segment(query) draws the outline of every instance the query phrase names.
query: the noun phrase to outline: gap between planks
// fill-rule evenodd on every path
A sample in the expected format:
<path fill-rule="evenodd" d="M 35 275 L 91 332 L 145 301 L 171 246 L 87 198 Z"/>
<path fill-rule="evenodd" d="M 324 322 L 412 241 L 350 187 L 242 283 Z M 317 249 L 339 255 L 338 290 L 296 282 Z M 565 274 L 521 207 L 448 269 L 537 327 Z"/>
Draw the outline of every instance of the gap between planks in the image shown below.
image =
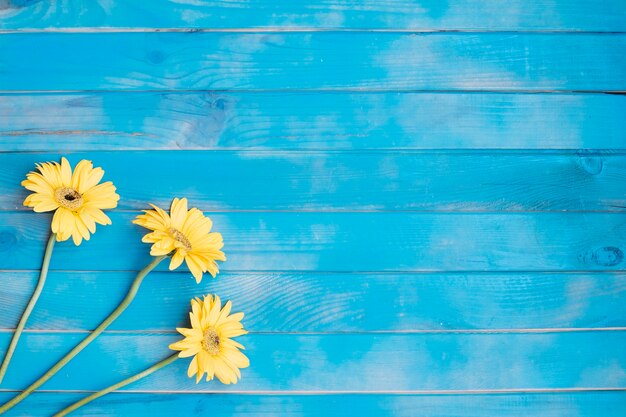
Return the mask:
<path fill-rule="evenodd" d="M 495 214 L 552 214 L 556 213 L 565 214 L 581 214 L 585 213 L 596 214 L 619 214 L 624 213 L 620 210 L 613 209 L 626 209 L 626 206 L 614 205 L 612 210 L 523 210 L 490 211 L 472 210 L 437 210 L 427 209 L 429 210 L 417 209 L 412 210 L 406 209 L 369 209 L 365 210 L 353 209 L 309 209 L 287 210 L 251 210 L 221 209 L 203 208 L 203 212 L 211 215 L 216 214 L 241 213 L 317 213 L 321 214 L 344 213 L 364 214 L 383 213 L 431 214 L 439 214 L 443 215 L 448 214 L 474 214 L 478 215 Z M 133 213 L 140 214 L 144 209 L 114 209 L 108 211 L 114 213 Z M 0 207 L 0 213 L 25 213 L 33 211 L 29 208 L 19 209 L 9 209 L 5 210 Z"/>
<path fill-rule="evenodd" d="M 244 89 L 140 89 L 130 90 L 105 88 L 101 89 L 55 90 L 0 90 L 0 95 L 33 94 L 68 94 L 107 93 L 175 93 L 179 94 L 208 93 L 312 93 L 406 93 L 439 93 L 470 94 L 474 93 L 483 94 L 596 94 L 622 95 L 626 94 L 626 90 L 584 90 L 562 89 L 447 89 L 403 89 L 356 87 L 344 87 L 332 88 L 324 87 L 322 88 L 286 88 Z"/>
<path fill-rule="evenodd" d="M 433 155 L 445 154 L 462 155 L 511 155 L 534 156 L 548 155 L 565 156 L 578 156 L 584 150 L 584 156 L 626 156 L 626 150 L 619 148 L 615 149 L 603 148 L 570 148 L 554 149 L 548 148 L 538 149 L 516 148 L 475 148 L 471 149 L 463 148 L 430 148 L 426 149 L 418 148 L 379 148 L 357 149 L 317 149 L 313 148 L 299 149 L 276 149 L 241 147 L 241 148 L 208 148 L 186 149 L 149 149 L 97 150 L 93 151 L 79 150 L 69 150 L 70 154 L 79 154 L 94 153 L 115 155 L 122 152 L 129 153 L 177 152 L 186 153 L 220 152 L 221 153 L 270 154 L 290 156 L 294 156 L 303 154 L 316 155 L 336 154 L 340 155 L 351 154 L 357 155 L 364 154 L 400 154 Z M 63 150 L 20 150 L 18 151 L 0 151 L 0 154 L 32 154 L 53 155 L 57 154 Z M 0 136 L 6 132 L 0 131 Z"/>
<path fill-rule="evenodd" d="M 373 270 L 370 271 L 366 270 L 350 271 L 340 270 L 298 270 L 294 269 L 284 270 L 252 270 L 222 269 L 221 272 L 225 274 L 258 275 L 284 274 L 295 275 L 313 274 L 318 275 L 335 275 L 339 274 L 348 275 L 362 275 L 366 274 L 389 275 L 434 275 L 450 273 L 455 275 L 462 274 L 508 275 L 519 274 L 538 274 L 563 275 L 566 279 L 569 275 L 580 274 L 607 274 L 618 275 L 623 274 L 626 279 L 626 270 L 605 269 L 577 270 L 505 270 L 501 271 L 477 270 L 415 270 L 395 271 L 383 270 L 379 271 Z M 139 271 L 134 269 L 97 270 L 87 269 L 52 269 L 51 267 L 50 272 L 84 273 L 97 272 L 120 273 L 135 273 Z M 40 269 L 0 269 L 0 273 L 23 273 L 25 272 L 38 273 Z"/>
<path fill-rule="evenodd" d="M 229 89 L 161 89 L 129 90 L 110 89 L 64 90 L 0 90 L 0 96 L 22 95 L 81 95 L 86 93 L 109 94 L 163 94 L 192 95 L 200 93 L 219 93 L 236 95 L 245 94 L 290 93 L 316 93 L 351 94 L 355 92 L 376 94 L 394 92 L 402 94 L 406 93 L 413 94 L 469 94 L 498 94 L 521 95 L 540 95 L 544 94 L 565 95 L 592 94 L 600 95 L 609 94 L 626 94 L 626 90 L 529 90 L 520 89 L 516 90 L 496 89 L 420 89 L 392 90 L 379 90 L 359 87 L 349 88 L 338 89 L 326 88 L 314 89 L 301 89 L 297 88 L 283 89 L 239 89 L 235 90 Z"/>
<path fill-rule="evenodd" d="M 391 330 L 358 331 L 300 332 L 278 331 L 275 332 L 263 331 L 249 331 L 248 334 L 255 335 L 292 335 L 296 336 L 331 335 L 368 335 L 372 334 L 389 335 L 409 335 L 432 334 L 537 334 L 554 333 L 603 332 L 617 332 L 626 331 L 626 327 L 600 327 L 598 328 L 538 328 L 516 329 L 455 329 Z M 178 331 L 170 330 L 105 330 L 102 334 L 117 335 L 164 335 L 173 334 L 178 335 Z M 78 334 L 91 333 L 91 330 L 69 329 L 58 329 L 54 330 L 38 329 L 25 329 L 23 333 L 42 334 Z M 5 333 L 13 333 L 15 329 L 0 328 L 0 334 Z"/>
<path fill-rule="evenodd" d="M 269 27 L 231 28 L 211 28 L 207 27 L 187 28 L 179 28 L 175 27 L 165 28 L 135 27 L 75 27 L 39 28 L 0 29 L 0 34 L 65 33 L 358 33 L 362 32 L 387 33 L 446 34 L 556 34 L 582 35 L 590 34 L 597 35 L 617 35 L 626 34 L 626 31 L 577 30 L 567 29 L 538 29 L 534 30 L 528 29 L 517 30 L 513 29 L 506 30 L 470 29 L 407 28 L 352 28 L 330 27 L 325 28 L 315 27 Z"/>
<path fill-rule="evenodd" d="M 133 394 L 197 394 L 204 395 L 208 394 L 245 395 L 295 395 L 304 396 L 327 395 L 374 395 L 378 394 L 393 395 L 465 395 L 470 394 L 483 395 L 500 394 L 523 393 L 565 393 L 588 392 L 616 392 L 626 391 L 626 387 L 604 387 L 600 388 L 592 387 L 588 388 L 583 387 L 579 388 L 529 388 L 457 390 L 406 390 L 392 391 L 388 390 L 374 391 L 370 390 L 358 391 L 342 390 L 344 391 L 287 391 L 257 390 L 253 391 L 221 390 L 187 390 L 183 391 L 165 390 L 121 390 L 115 391 L 116 393 Z M 97 391 L 85 390 L 37 390 L 36 393 L 92 393 Z M 20 392 L 22 391 L 7 389 L 0 388 L 0 392 Z"/>

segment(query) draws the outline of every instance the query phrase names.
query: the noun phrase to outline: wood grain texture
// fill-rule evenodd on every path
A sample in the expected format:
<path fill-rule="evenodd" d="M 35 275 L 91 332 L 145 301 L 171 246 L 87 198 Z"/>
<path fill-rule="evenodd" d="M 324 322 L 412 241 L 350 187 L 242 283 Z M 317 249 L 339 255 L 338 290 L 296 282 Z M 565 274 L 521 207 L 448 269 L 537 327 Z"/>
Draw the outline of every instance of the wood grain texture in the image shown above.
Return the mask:
<path fill-rule="evenodd" d="M 382 1 L 378 0 L 337 0 L 284 2 L 279 0 L 219 1 L 208 0 L 188 2 L 168 0 L 151 0 L 148 4 L 141 0 L 119 0 L 102 2 L 89 2 L 21 0 L 4 0 L 0 9 L 0 28 L 20 30 L 31 28 L 65 28 L 76 30 L 85 27 L 101 30 L 109 28 L 225 28 L 229 29 L 252 28 L 277 28 L 284 30 L 304 28 L 356 29 L 449 30 L 561 30 L 624 31 L 626 27 L 626 7 L 621 0 L 605 0 L 600 4 L 593 0 L 543 0 L 537 1 L 509 0 L 504 7 L 498 0 L 455 0 L 451 1 L 425 0 Z"/>
<path fill-rule="evenodd" d="M 223 234 L 228 261 L 221 266 L 224 271 L 521 271 L 623 270 L 626 238 L 626 221 L 623 214 L 560 213 L 507 214 L 359 213 L 230 213 L 212 215 L 215 230 Z M 113 211 L 110 215 L 114 226 L 100 227 L 90 241 L 77 248 L 70 241 L 56 246 L 51 263 L 52 270 L 139 270 L 149 262 L 148 245 L 139 241 L 145 230 L 130 223 L 137 213 Z M 0 214 L 0 269 L 39 269 L 44 239 L 48 236 L 51 215 L 34 213 L 5 212 Z"/>
<path fill-rule="evenodd" d="M 165 264 L 146 280 L 136 300 L 115 325 L 50 381 L 10 415 L 47 415 L 86 394 L 139 371 L 168 355 L 176 326 L 187 326 L 188 298 L 210 292 L 232 300 L 251 333 L 241 338 L 252 361 L 239 384 L 195 383 L 186 377 L 187 358 L 122 391 L 98 400 L 75 415 L 374 416 L 476 417 L 491 416 L 623 416 L 626 412 L 626 272 L 624 254 L 626 246 L 626 132 L 626 3 L 622 0 L 448 0 L 332 0 L 287 2 L 275 0 L 138 0 L 76 1 L 0 0 L 0 351 L 8 345 L 14 325 L 34 285 L 51 216 L 29 212 L 20 204 L 27 193 L 17 185 L 34 163 L 68 154 L 73 162 L 85 157 L 104 167 L 123 197 L 110 227 L 102 227 L 78 249 L 68 242 L 58 244 L 52 257 L 52 273 L 0 391 L 1 403 L 29 384 L 87 334 L 123 296 L 135 272 L 151 260 L 140 229 L 129 222 L 149 201 L 167 205 L 173 196 L 186 196 L 208 213 L 224 237 L 228 259 L 219 277 L 196 284 L 187 271 L 167 272 Z"/>
<path fill-rule="evenodd" d="M 189 359 L 182 359 L 124 390 L 135 390 L 229 392 L 272 392 L 276 391 L 335 392 L 374 392 L 428 390 L 559 389 L 568 388 L 613 388 L 626 386 L 626 351 L 622 348 L 626 340 L 626 331 L 596 332 L 529 334 L 498 334 L 374 335 L 370 334 L 318 335 L 248 335 L 238 338 L 246 347 L 246 353 L 254 365 L 242 372 L 242 380 L 235 385 L 223 385 L 216 381 L 197 384 L 186 375 Z M 56 390 L 98 390 L 144 369 L 169 355 L 167 345 L 179 339 L 176 335 L 146 334 L 142 335 L 106 334 L 98 338 L 42 388 Z M 5 389 L 14 390 L 26 386 L 84 337 L 84 333 L 28 333 L 23 335 L 13 360 L 14 371 L 7 374 L 3 384 Z M 0 345 L 8 344 L 10 333 L 1 332 Z"/>
<path fill-rule="evenodd" d="M 154 90 L 321 90 L 513 90 L 552 91 L 575 90 L 626 90 L 626 34 L 469 34 L 327 33 L 262 33 L 240 34 L 196 33 L 50 33 L 6 34 L 0 37 L 0 91 L 61 90 L 122 90 L 131 91 Z"/>
<path fill-rule="evenodd" d="M 439 274 L 234 273 L 225 273 L 198 286 L 188 273 L 151 273 L 128 310 L 112 325 L 111 330 L 140 331 L 171 331 L 187 324 L 188 318 L 185 307 L 191 298 L 211 292 L 233 302 L 235 310 L 246 312 L 246 327 L 254 332 L 390 332 L 431 331 L 626 327 L 626 273 L 517 274 L 489 273 Z M 134 274 L 130 272 L 52 272 L 27 328 L 39 330 L 89 330 L 95 328 L 109 311 L 113 310 L 126 293 Z M 0 328 L 13 329 L 36 281 L 36 272 L 0 272 Z"/>
<path fill-rule="evenodd" d="M 482 153 L 423 153 L 384 151 L 352 152 L 330 152 L 202 151 L 155 153 L 154 152 L 119 152 L 72 154 L 69 159 L 74 165 L 83 158 L 92 160 L 106 170 L 106 179 L 114 182 L 121 197 L 118 208 L 136 210 L 145 209 L 149 201 L 168 208 L 173 196 L 185 196 L 203 210 L 212 212 L 247 211 L 454 211 L 476 212 L 487 211 L 626 211 L 626 195 L 623 190 L 626 179 L 626 155 L 607 152 L 580 151 L 572 154 L 514 154 L 486 152 Z M 21 204 L 29 192 L 18 185 L 29 171 L 35 170 L 35 163 L 60 159 L 58 154 L 18 153 L 0 153 L 0 210 L 30 210 Z M 145 187 L 151 183 L 159 184 L 154 187 Z"/>
<path fill-rule="evenodd" d="M 625 392 L 577 392 L 573 393 L 525 393 L 485 395 L 399 395 L 377 394 L 370 395 L 356 394 L 298 395 L 282 394 L 276 395 L 232 394 L 188 394 L 116 393 L 110 394 L 82 408 L 72 415 L 87 417 L 102 417 L 144 415 L 169 417 L 173 415 L 213 415 L 240 417 L 274 416 L 301 417 L 315 417 L 322 414 L 329 417 L 342 417 L 352 414 L 368 417 L 522 417 L 530 414 L 545 417 L 575 416 L 580 417 L 621 417 L 626 396 Z M 17 417 L 32 417 L 31 410 L 35 409 L 48 416 L 88 394 L 82 393 L 35 393 L 13 410 L 11 415 Z M 13 393 L 0 393 L 0 402 L 8 401 Z"/>
<path fill-rule="evenodd" d="M 389 93 L 314 93 L 300 92 L 278 93 L 213 92 L 209 93 L 154 93 L 16 94 L 0 95 L 0 151 L 78 151 L 146 149 L 156 150 L 203 149 L 333 150 L 388 149 L 396 150 L 411 149 L 626 149 L 626 121 L 622 109 L 626 107 L 626 96 L 599 94 Z"/>

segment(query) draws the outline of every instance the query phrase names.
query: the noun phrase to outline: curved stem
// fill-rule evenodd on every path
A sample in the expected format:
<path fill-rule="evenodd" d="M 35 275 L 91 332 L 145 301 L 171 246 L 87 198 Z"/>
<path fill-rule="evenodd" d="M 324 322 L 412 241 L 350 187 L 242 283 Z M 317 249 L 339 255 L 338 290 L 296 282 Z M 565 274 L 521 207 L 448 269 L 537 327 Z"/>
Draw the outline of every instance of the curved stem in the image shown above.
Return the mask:
<path fill-rule="evenodd" d="M 143 269 L 139 272 L 134 280 L 128 293 L 119 305 L 103 322 L 75 347 L 42 376 L 22 392 L 0 408 L 0 414 L 4 413 L 23 400 L 35 390 L 47 381 L 106 329 L 128 306 L 135 296 L 145 276 L 157 266 L 167 255 L 157 257 Z"/>
<path fill-rule="evenodd" d="M 46 246 L 38 282 L 32 295 L 24 311 L 13 335 L 11 341 L 0 368 L 0 383 L 2 382 L 18 342 L 28 319 L 36 304 L 45 284 L 49 267 L 50 261 L 56 238 L 56 233 L 51 233 Z"/>
<path fill-rule="evenodd" d="M 86 404 L 98 398 L 141 379 L 168 365 L 173 362 L 178 358 L 178 353 L 176 353 L 147 369 L 133 376 L 95 393 L 67 407 L 52 416 L 55 417 L 60 417 L 65 416 Z"/>

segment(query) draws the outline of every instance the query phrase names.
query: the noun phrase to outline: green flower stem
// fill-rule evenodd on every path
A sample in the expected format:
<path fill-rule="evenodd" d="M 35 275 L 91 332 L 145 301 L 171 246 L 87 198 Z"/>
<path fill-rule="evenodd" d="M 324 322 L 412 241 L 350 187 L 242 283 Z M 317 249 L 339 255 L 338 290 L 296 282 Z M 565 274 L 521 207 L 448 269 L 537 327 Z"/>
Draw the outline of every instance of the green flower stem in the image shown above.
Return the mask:
<path fill-rule="evenodd" d="M 16 405 L 47 381 L 61 369 L 73 358 L 103 332 L 128 306 L 134 298 L 145 276 L 151 271 L 163 260 L 168 256 L 166 255 L 157 257 L 143 269 L 138 273 L 129 290 L 126 296 L 118 306 L 103 322 L 75 347 L 42 376 L 22 392 L 0 408 L 0 414 L 2 414 Z"/>
<path fill-rule="evenodd" d="M 21 335 L 28 319 L 36 304 L 45 284 L 49 267 L 49 265 L 56 238 L 56 233 L 51 233 L 47 243 L 40 272 L 39 279 L 35 289 L 23 313 L 11 340 L 10 344 L 0 367 L 0 383 L 2 382 Z"/>
<path fill-rule="evenodd" d="M 95 393 L 67 407 L 52 416 L 55 417 L 62 417 L 76 410 L 86 404 L 98 398 L 132 383 L 141 379 L 170 364 L 178 358 L 178 353 L 176 353 L 147 369 L 133 376 Z"/>

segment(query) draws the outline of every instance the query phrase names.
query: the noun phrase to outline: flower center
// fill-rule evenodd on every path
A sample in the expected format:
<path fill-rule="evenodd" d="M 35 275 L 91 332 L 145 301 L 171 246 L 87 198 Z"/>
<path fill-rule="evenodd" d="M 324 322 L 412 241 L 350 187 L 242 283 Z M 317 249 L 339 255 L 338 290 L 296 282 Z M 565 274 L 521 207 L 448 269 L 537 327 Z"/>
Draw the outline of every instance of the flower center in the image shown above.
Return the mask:
<path fill-rule="evenodd" d="M 220 338 L 217 332 L 214 328 L 208 328 L 203 334 L 203 339 L 201 343 L 202 348 L 208 353 L 212 355 L 217 355 L 220 351 L 219 347 L 220 343 Z"/>
<path fill-rule="evenodd" d="M 169 230 L 168 231 L 175 240 L 183 245 L 184 249 L 189 252 L 192 248 L 191 244 L 184 234 L 178 230 L 174 228 L 169 228 Z"/>
<path fill-rule="evenodd" d="M 72 188 L 66 187 L 61 187 L 56 189 L 54 195 L 57 202 L 63 207 L 71 210 L 75 210 L 81 207 L 83 202 L 82 196 L 78 192 Z"/>

